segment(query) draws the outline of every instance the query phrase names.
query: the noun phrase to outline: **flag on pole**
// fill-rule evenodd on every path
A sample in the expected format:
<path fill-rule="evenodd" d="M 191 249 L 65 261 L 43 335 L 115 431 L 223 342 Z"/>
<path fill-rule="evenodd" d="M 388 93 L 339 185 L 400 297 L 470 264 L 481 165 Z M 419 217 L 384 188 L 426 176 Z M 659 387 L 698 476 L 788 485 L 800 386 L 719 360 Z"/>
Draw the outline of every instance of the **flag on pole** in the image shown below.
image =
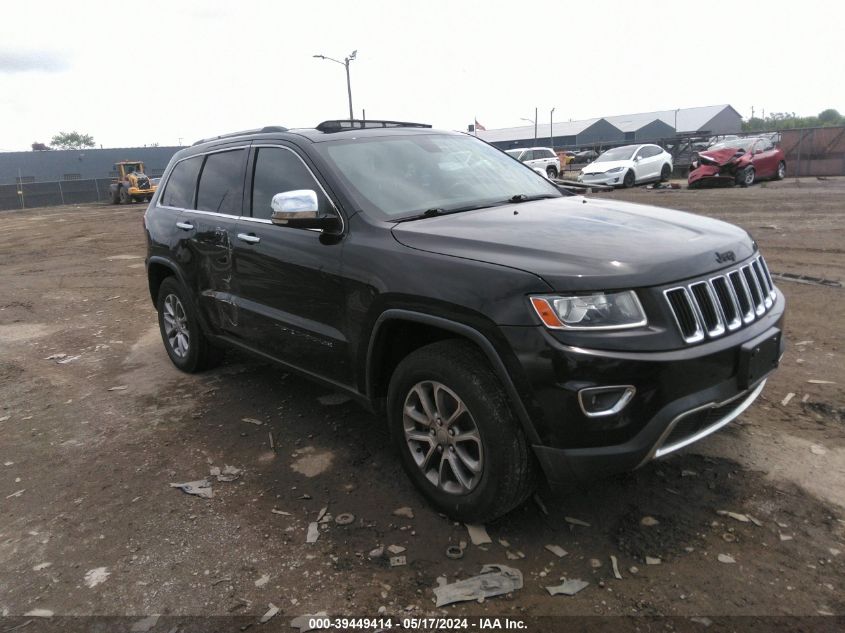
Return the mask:
<path fill-rule="evenodd" d="M 476 132 L 477 131 L 486 131 L 486 127 L 481 124 L 475 119 L 474 123 Z"/>

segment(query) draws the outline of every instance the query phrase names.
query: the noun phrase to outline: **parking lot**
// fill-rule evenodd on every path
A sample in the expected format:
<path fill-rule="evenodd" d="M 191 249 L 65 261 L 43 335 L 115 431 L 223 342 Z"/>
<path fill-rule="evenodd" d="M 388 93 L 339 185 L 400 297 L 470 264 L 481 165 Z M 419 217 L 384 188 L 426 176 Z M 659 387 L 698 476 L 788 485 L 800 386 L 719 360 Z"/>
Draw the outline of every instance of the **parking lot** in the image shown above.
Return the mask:
<path fill-rule="evenodd" d="M 165 355 L 145 279 L 142 205 L 113 207 L 99 204 L 1 213 L 0 225 L 0 614 L 18 616 L 41 608 L 59 615 L 262 615 L 272 602 L 286 621 L 305 613 L 354 614 L 482 614 L 677 615 L 684 616 L 845 614 L 845 365 L 843 358 L 845 291 L 841 286 L 776 280 L 788 300 L 786 356 L 760 399 L 731 426 L 680 454 L 632 473 L 553 494 L 547 491 L 488 528 L 492 544 L 468 547 L 459 561 L 445 557 L 446 547 L 468 541 L 467 530 L 429 509 L 411 486 L 391 451 L 383 422 L 356 405 L 282 369 L 231 352 L 221 368 L 196 376 L 179 373 Z M 754 235 L 772 271 L 838 282 L 845 280 L 845 178 L 809 179 L 708 191 L 635 189 L 595 195 L 692 211 L 736 223 Z M 511 595 L 435 609 L 432 591 L 441 575 L 451 582 L 473 575 L 490 562 L 520 568 L 525 586 Z M 228 465 L 243 470 L 235 481 L 214 481 L 211 499 L 186 494 L 169 484 L 199 480 Z M 562 577 L 590 582 L 575 596 L 550 596 L 544 587 L 559 584 Z M 408 564 L 391 568 L 386 557 L 369 556 L 373 548 L 402 546 Z M 306 544 L 306 529 L 326 508 L 317 543 Z M 355 514 L 351 525 L 333 521 L 341 513 Z M 568 553 L 559 558 L 544 546 L 558 545 Z M 619 580 L 610 557 L 618 559 Z"/>

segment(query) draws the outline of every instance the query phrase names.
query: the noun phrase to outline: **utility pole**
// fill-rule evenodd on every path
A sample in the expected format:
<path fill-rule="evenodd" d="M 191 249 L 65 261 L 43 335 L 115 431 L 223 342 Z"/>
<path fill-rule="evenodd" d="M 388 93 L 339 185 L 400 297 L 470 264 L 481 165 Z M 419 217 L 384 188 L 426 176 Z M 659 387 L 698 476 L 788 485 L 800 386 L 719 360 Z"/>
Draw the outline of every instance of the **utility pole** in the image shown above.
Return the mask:
<path fill-rule="evenodd" d="M 535 107 L 534 128 L 534 143 L 536 147 L 537 141 L 537 133 L 538 109 L 539 108 Z"/>
<path fill-rule="evenodd" d="M 354 114 L 352 102 L 351 83 L 349 66 L 350 62 L 356 59 L 357 53 L 357 49 L 356 49 L 342 61 L 319 54 L 313 55 L 314 58 L 332 61 L 339 64 L 343 65 L 345 68 L 347 83 L 348 98 L 349 116 L 350 120 L 354 120 Z"/>
<path fill-rule="evenodd" d="M 555 109 L 555 107 L 553 107 L 550 112 L 550 147 L 553 151 L 554 148 L 553 133 L 553 116 Z"/>

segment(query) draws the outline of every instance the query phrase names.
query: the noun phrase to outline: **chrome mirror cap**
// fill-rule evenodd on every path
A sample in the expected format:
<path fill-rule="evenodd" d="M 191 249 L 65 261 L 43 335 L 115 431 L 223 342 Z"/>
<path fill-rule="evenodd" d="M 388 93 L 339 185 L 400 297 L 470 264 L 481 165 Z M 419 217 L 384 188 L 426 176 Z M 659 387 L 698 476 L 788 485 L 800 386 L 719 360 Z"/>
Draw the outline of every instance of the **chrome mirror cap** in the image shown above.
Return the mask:
<path fill-rule="evenodd" d="M 297 219 L 317 218 L 318 210 L 318 199 L 315 190 L 293 190 L 275 194 L 271 202 L 272 214 L 271 219 L 274 223 L 287 224 L 288 220 Z"/>

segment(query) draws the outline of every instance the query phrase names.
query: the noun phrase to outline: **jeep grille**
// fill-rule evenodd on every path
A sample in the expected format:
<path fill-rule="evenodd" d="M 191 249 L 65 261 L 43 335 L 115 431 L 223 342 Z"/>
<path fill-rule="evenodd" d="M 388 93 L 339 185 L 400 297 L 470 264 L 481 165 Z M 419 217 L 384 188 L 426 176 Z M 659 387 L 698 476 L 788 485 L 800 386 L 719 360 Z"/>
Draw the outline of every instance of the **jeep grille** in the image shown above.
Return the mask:
<path fill-rule="evenodd" d="M 684 341 L 688 343 L 697 343 L 706 337 L 715 338 L 751 322 L 765 314 L 773 306 L 777 295 L 767 266 L 761 255 L 750 262 L 727 272 L 708 279 L 695 281 L 683 286 L 667 289 L 664 293 Z"/>

